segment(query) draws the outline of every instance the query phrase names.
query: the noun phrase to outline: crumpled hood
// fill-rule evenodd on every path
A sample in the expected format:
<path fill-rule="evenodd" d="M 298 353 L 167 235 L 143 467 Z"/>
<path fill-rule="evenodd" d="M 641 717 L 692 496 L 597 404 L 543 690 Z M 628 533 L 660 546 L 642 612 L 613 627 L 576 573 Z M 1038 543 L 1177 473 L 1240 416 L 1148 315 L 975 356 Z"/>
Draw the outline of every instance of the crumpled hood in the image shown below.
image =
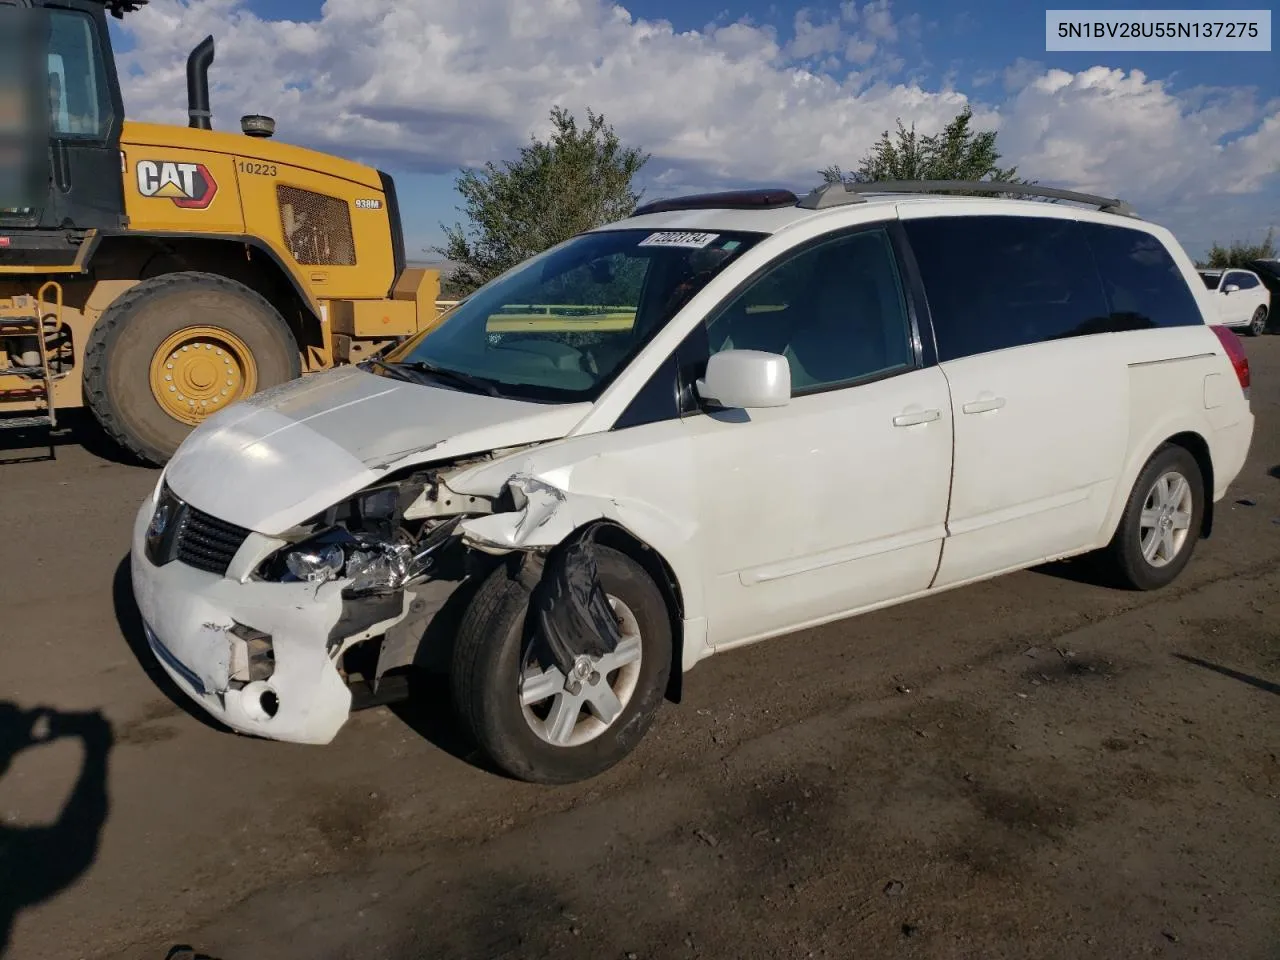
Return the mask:
<path fill-rule="evenodd" d="M 199 509 L 227 521 L 268 535 L 282 532 L 371 483 L 392 468 L 564 437 L 589 409 L 589 404 L 546 405 L 467 393 L 380 377 L 349 366 L 301 378 L 259 393 L 212 416 L 190 434 L 167 465 L 164 477 L 176 494 Z"/>

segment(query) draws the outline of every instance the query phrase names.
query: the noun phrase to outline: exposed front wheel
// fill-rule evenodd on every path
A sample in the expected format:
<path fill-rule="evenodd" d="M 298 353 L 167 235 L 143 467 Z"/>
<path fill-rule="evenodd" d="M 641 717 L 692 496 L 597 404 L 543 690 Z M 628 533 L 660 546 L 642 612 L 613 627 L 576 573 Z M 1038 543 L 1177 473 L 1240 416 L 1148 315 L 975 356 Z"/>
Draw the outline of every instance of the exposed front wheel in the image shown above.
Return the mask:
<path fill-rule="evenodd" d="M 1189 562 L 1200 533 L 1205 506 L 1204 480 L 1197 461 L 1186 448 L 1168 444 L 1153 455 L 1137 479 L 1112 542 L 1103 553 L 1103 559 L 1121 585 L 1140 590 L 1157 589 L 1171 583 Z"/>
<path fill-rule="evenodd" d="M 259 390 L 298 377 L 301 371 L 297 343 L 282 318 L 266 299 L 241 284 L 220 276 L 193 271 L 153 277 L 130 288 L 109 307 L 92 331 L 86 347 L 84 381 L 86 401 L 103 428 L 119 444 L 144 461 L 158 464 L 167 461 L 193 427 L 206 417 Z"/>
<path fill-rule="evenodd" d="M 1247 328 L 1250 336 L 1261 336 L 1265 332 L 1267 324 L 1268 312 L 1266 306 L 1259 306 L 1255 311 Z"/>
<path fill-rule="evenodd" d="M 478 588 L 459 629 L 450 671 L 453 699 L 464 726 L 493 763 L 513 777 L 533 782 L 566 783 L 590 778 L 613 766 L 631 752 L 649 727 L 664 696 L 670 668 L 672 641 L 670 622 L 662 595 L 644 569 L 624 554 L 606 547 L 596 547 L 599 579 L 617 621 L 620 639 L 614 651 L 598 658 L 579 654 L 568 675 L 536 654 L 533 634 L 527 626 L 530 596 L 524 585 L 501 565 Z"/>

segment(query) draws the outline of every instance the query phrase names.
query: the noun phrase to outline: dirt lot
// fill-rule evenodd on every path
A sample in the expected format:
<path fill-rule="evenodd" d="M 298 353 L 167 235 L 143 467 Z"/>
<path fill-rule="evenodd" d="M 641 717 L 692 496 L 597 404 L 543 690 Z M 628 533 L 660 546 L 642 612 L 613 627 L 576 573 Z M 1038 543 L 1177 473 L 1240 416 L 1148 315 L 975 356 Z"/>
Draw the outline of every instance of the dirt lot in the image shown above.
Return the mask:
<path fill-rule="evenodd" d="M 477 767 L 451 726 L 439 690 L 416 708 L 361 712 L 332 745 L 320 749 L 253 740 L 219 732 L 188 712 L 141 647 L 123 563 L 132 514 L 156 474 L 116 463 L 92 442 L 60 446 L 56 461 L 0 466 L 3 591 L 0 686 L 0 953 L 18 960 L 160 960 L 178 943 L 223 960 L 471 958 L 1136 957 L 1280 957 L 1280 444 L 1280 336 L 1249 342 L 1258 426 L 1250 463 L 1220 508 L 1216 531 L 1176 587 L 1155 595 L 1122 594 L 1085 582 L 1069 567 L 1030 572 L 710 659 L 688 676 L 684 704 L 667 708 L 634 759 L 594 782 L 563 790 L 515 784 Z M 56 709 L 30 746 L 30 708 Z"/>

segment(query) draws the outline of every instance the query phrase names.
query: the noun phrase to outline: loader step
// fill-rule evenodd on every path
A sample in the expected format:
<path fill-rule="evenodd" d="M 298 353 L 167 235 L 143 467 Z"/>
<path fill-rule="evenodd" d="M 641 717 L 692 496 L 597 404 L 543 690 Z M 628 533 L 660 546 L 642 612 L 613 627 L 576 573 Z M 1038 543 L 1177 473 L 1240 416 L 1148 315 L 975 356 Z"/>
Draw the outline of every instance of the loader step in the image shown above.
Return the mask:
<path fill-rule="evenodd" d="M 46 427 L 52 428 L 55 424 L 54 416 L 47 414 L 42 415 L 9 417 L 0 417 L 0 430 L 10 430 Z"/>
<path fill-rule="evenodd" d="M 10 317 L 0 318 L 0 337 L 15 336 L 33 336 L 42 333 L 42 326 L 39 318 L 32 316 L 30 317 Z"/>

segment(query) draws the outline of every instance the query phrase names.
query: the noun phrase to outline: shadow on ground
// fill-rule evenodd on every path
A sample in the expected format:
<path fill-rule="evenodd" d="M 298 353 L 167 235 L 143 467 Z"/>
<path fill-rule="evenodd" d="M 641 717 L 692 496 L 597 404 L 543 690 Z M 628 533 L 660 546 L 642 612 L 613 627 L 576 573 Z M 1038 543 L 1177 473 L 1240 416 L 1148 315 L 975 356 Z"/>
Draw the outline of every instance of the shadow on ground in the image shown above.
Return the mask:
<path fill-rule="evenodd" d="M 1270 681 L 1224 666 L 1189 655 L 1176 653 L 1172 655 L 1182 661 L 1195 665 L 1270 693 L 1280 696 L 1280 684 Z"/>
<path fill-rule="evenodd" d="M 51 432 L 44 427 L 0 432 L 0 464 L 56 460 L 58 449 L 67 446 L 79 446 L 93 456 L 110 462 L 131 466 L 147 466 L 126 452 L 109 438 L 87 410 L 67 410 L 57 412 L 58 428 Z"/>
<path fill-rule="evenodd" d="M 6 774 L 15 756 L 27 749 L 65 738 L 81 740 L 85 756 L 77 781 L 56 820 L 48 825 L 26 827 L 0 822 L 0 957 L 6 953 L 16 917 L 21 910 L 50 899 L 73 884 L 97 858 L 102 829 L 108 815 L 107 760 L 115 738 L 110 724 L 100 711 L 70 713 L 48 708 L 25 710 L 10 702 L 0 702 L 0 778 Z"/>

